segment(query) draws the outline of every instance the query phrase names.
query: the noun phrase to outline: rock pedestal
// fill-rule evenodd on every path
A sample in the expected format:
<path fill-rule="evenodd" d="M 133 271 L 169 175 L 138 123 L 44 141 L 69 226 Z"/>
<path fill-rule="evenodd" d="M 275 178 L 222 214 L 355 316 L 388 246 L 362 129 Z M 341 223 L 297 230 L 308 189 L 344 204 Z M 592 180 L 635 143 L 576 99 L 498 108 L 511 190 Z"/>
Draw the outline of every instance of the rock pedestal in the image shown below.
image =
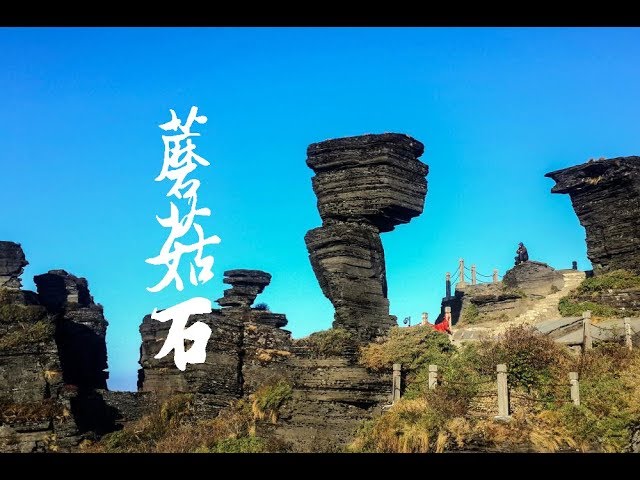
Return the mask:
<path fill-rule="evenodd" d="M 336 311 L 333 326 L 350 330 L 361 342 L 366 342 L 384 334 L 392 326 L 396 324 L 396 318 L 389 315 L 384 253 L 379 233 L 391 231 L 397 225 L 405 223 L 422 213 L 427 189 L 426 177 L 429 167 L 418 160 L 424 149 L 422 143 L 406 135 L 387 133 L 378 135 L 367 135 L 330 140 L 310 145 L 307 151 L 307 165 L 314 170 L 313 188 L 318 200 L 318 209 L 324 225 L 308 232 L 305 237 L 312 267 L 324 294 L 332 303 Z"/>
<path fill-rule="evenodd" d="M 556 181 L 556 185 L 551 189 L 552 193 L 565 193 L 569 195 L 578 218 L 586 233 L 587 253 L 596 274 L 617 269 L 626 269 L 640 275 L 640 156 L 631 156 L 593 161 L 548 173 L 544 175 Z"/>

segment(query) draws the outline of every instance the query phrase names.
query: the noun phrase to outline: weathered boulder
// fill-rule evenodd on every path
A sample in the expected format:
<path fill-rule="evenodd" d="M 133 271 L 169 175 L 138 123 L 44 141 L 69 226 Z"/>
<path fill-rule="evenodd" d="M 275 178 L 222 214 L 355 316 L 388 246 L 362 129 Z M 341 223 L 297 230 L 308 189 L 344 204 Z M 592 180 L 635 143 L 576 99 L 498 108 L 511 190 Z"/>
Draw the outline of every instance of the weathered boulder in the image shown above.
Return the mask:
<path fill-rule="evenodd" d="M 557 184 L 551 189 L 552 193 L 565 193 L 569 194 L 575 211 L 581 224 L 586 230 L 587 255 L 591 262 L 596 275 L 606 271 L 626 269 L 640 275 L 640 156 L 630 156 L 593 161 L 548 173 L 544 176 L 554 179 Z"/>
<path fill-rule="evenodd" d="M 7 241 L 0 241 L 0 288 L 4 288 L 21 289 L 21 284 L 20 277 L 23 273 L 24 267 L 28 265 L 23 251 L 19 243 Z"/>
<path fill-rule="evenodd" d="M 557 291 L 563 288 L 564 284 L 564 278 L 561 272 L 557 271 L 545 263 L 534 261 L 526 261 L 514 267 L 506 272 L 503 278 L 503 284 L 509 288 L 519 290 L 527 294 L 543 296 L 549 295 L 553 291 Z"/>
<path fill-rule="evenodd" d="M 330 140 L 310 145 L 307 151 L 307 165 L 315 171 L 312 181 L 323 226 L 307 232 L 305 239 L 312 266 L 323 292 L 336 309 L 333 327 L 350 330 L 363 343 L 383 335 L 397 320 L 389 314 L 384 253 L 379 233 L 393 230 L 396 225 L 406 223 L 422 213 L 427 189 L 426 177 L 429 168 L 417 159 L 425 149 L 421 143 L 407 135 L 388 133 L 379 135 L 367 135 Z"/>

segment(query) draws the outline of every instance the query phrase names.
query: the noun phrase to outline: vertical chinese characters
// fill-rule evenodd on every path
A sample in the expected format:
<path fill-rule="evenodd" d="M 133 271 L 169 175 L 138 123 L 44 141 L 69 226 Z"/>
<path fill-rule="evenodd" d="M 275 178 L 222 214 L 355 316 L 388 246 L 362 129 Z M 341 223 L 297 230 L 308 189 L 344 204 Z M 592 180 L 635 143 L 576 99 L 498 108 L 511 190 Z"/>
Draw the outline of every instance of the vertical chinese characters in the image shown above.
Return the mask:
<path fill-rule="evenodd" d="M 183 291 L 184 285 L 178 269 L 184 254 L 193 254 L 189 264 L 189 282 L 195 286 L 206 283 L 213 277 L 213 255 L 203 256 L 204 246 L 220 243 L 220 239 L 216 234 L 206 238 L 203 228 L 196 218 L 200 216 L 205 217 L 211 215 L 210 208 L 198 207 L 198 190 L 201 182 L 195 178 L 186 178 L 200 166 L 210 166 L 207 160 L 195 153 L 196 146 L 192 138 L 201 136 L 191 130 L 195 125 L 207 123 L 207 116 L 198 115 L 198 108 L 193 105 L 184 124 L 171 108 L 171 121 L 160 125 L 161 129 L 167 132 L 177 132 L 172 135 L 163 135 L 164 151 L 163 168 L 154 181 L 170 180 L 174 182 L 166 196 L 175 198 L 170 203 L 170 212 L 167 218 L 155 217 L 160 225 L 171 230 L 158 255 L 145 261 L 151 265 L 166 265 L 166 272 L 163 278 L 155 285 L 146 289 L 154 293 L 159 292 L 174 282 L 176 290 Z M 211 300 L 201 297 L 196 297 L 159 312 L 155 308 L 151 318 L 162 322 L 173 320 L 166 340 L 162 348 L 155 358 L 162 358 L 174 349 L 174 361 L 179 370 L 185 370 L 187 363 L 204 363 L 206 355 L 206 345 L 211 333 L 210 327 L 199 321 L 185 329 L 190 314 L 211 313 Z M 193 229 L 197 236 L 197 240 L 191 244 L 183 238 Z M 193 345 L 186 352 L 184 348 L 184 339 L 193 340 Z M 179 206 L 187 207 L 188 212 L 182 215 Z"/>

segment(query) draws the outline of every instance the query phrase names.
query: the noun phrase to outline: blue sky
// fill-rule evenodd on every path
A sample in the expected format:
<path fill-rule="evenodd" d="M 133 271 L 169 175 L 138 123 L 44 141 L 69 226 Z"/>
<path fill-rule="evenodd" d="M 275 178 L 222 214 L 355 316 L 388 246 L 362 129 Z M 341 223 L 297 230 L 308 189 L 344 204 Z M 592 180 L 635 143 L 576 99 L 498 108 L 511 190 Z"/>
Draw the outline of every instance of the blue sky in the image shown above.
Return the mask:
<path fill-rule="evenodd" d="M 96 301 L 103 304 L 110 324 L 107 336 L 111 389 L 135 389 L 141 318 L 155 307 L 163 308 L 197 295 L 217 299 L 223 294 L 222 271 L 235 268 L 258 268 L 272 273 L 272 283 L 259 298 L 277 312 L 287 314 L 294 338 L 331 327 L 333 307 L 322 294 L 310 266 L 303 238 L 306 231 L 321 224 L 305 160 L 307 144 L 331 138 L 369 133 L 406 132 L 426 145 L 422 160 L 430 166 L 424 215 L 383 235 L 392 315 L 417 321 L 424 310 L 434 319 L 444 292 L 444 272 L 455 269 L 460 256 L 483 273 L 510 268 L 519 240 L 528 245 L 531 258 L 565 269 L 576 259 L 581 269 L 589 269 L 584 236 L 567 196 L 549 194 L 554 182 L 543 177 L 546 172 L 597 158 L 640 154 L 640 138 L 640 29 L 632 28 L 233 28 L 0 28 L 0 126 L 2 134 L 0 239 L 21 242 L 30 263 L 23 277 L 24 287 L 34 289 L 31 277 L 57 267 L 87 278 Z M 168 233 L 154 219 L 168 214 L 168 182 L 153 182 L 162 167 L 163 149 L 159 124 L 170 120 L 170 107 L 184 118 L 193 104 L 210 120 L 198 129 L 197 152 L 212 163 L 197 170 L 199 202 L 213 211 L 202 223 L 207 235 L 218 235 L 223 241 L 204 250 L 215 257 L 214 278 L 206 284 L 177 292 L 171 287 L 153 295 L 145 290 L 159 281 L 165 271 L 144 261 L 158 252 Z"/>

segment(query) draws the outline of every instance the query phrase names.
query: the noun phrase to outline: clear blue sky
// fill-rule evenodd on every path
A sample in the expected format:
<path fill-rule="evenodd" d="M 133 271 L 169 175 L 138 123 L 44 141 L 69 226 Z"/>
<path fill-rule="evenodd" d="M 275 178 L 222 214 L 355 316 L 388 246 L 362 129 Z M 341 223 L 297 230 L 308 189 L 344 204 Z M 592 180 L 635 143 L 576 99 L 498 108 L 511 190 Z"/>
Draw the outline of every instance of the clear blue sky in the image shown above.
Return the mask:
<path fill-rule="evenodd" d="M 546 172 L 597 158 L 640 154 L 640 29 L 615 28 L 138 28 L 4 28 L 0 30 L 0 130 L 2 134 L 0 239 L 21 242 L 30 263 L 22 279 L 26 288 L 33 288 L 32 276 L 60 267 L 87 279 L 110 324 L 107 336 L 111 389 L 135 389 L 141 318 L 155 307 L 164 308 L 196 295 L 220 298 L 224 269 L 260 268 L 273 274 L 272 283 L 257 301 L 266 301 L 274 312 L 286 313 L 294 338 L 331 327 L 333 307 L 322 294 L 310 266 L 303 238 L 308 229 L 321 225 L 305 159 L 307 144 L 327 139 L 368 133 L 401 132 L 414 136 L 427 146 L 422 160 L 430 166 L 424 215 L 383 235 L 392 315 L 417 321 L 424 310 L 435 318 L 444 289 L 444 275 L 462 256 L 484 273 L 510 268 L 518 241 L 526 243 L 532 258 L 565 269 L 576 259 L 581 269 L 589 269 L 584 236 L 567 196 L 549 194 L 554 182 L 543 177 Z M 215 256 L 214 278 L 205 285 L 176 292 L 170 287 L 155 295 L 145 290 L 160 279 L 164 271 L 143 261 L 157 253 L 167 234 L 154 218 L 168 213 L 167 182 L 153 182 L 162 165 L 163 147 L 158 124 L 168 121 L 171 107 L 184 117 L 193 104 L 209 117 L 196 148 L 212 165 L 198 170 L 200 203 L 213 211 L 203 222 L 206 235 L 219 235 L 223 242 L 204 251 Z"/>

